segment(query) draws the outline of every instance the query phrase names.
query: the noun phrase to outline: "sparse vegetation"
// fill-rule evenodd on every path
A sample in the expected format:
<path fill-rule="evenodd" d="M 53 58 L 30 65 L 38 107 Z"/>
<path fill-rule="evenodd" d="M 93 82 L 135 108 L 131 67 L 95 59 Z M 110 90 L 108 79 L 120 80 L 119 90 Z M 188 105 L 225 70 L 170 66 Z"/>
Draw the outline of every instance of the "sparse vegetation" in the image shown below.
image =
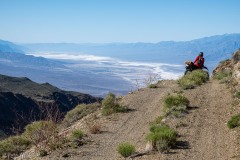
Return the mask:
<path fill-rule="evenodd" d="M 236 115 L 232 117 L 231 118 L 228 122 L 227 125 L 230 129 L 237 127 L 239 127 L 240 125 L 240 114 L 239 114 L 237 115 Z"/>
<path fill-rule="evenodd" d="M 78 129 L 74 130 L 73 129 L 72 133 L 70 145 L 72 148 L 78 148 L 78 147 L 83 145 L 84 143 L 83 135 L 84 137 L 84 135 L 82 130 Z"/>
<path fill-rule="evenodd" d="M 147 87 L 150 88 L 157 88 L 157 84 L 151 84 Z"/>
<path fill-rule="evenodd" d="M 73 109 L 67 113 L 63 121 L 63 123 L 67 123 L 68 125 L 73 123 L 87 115 L 94 112 L 95 111 L 99 108 L 100 108 L 101 105 L 98 103 L 94 103 L 92 104 L 82 104 L 77 106 Z"/>
<path fill-rule="evenodd" d="M 131 144 L 127 142 L 125 143 L 123 143 L 119 144 L 117 149 L 118 153 L 122 155 L 124 157 L 128 157 L 134 153 L 135 153 L 136 150 L 134 145 Z"/>
<path fill-rule="evenodd" d="M 235 97 L 239 99 L 240 99 L 240 91 L 236 91 L 234 94 L 234 98 Z"/>
<path fill-rule="evenodd" d="M 102 110 L 102 114 L 105 116 L 115 113 L 120 112 L 126 112 L 127 110 L 128 109 L 124 106 L 120 105 L 117 101 L 116 97 L 113 93 L 109 93 L 102 102 L 103 109 Z"/>
<path fill-rule="evenodd" d="M 88 124 L 88 128 L 91 134 L 96 134 L 101 133 L 101 124 L 99 123 L 96 123 L 92 124 Z"/>
<path fill-rule="evenodd" d="M 31 142 L 29 140 L 22 136 L 14 136 L 10 137 L 4 140 L 0 141 L 0 156 L 7 155 L 7 156 L 11 156 L 11 154 L 19 154 L 31 146 Z"/>
<path fill-rule="evenodd" d="M 153 147 L 157 149 L 157 150 L 162 152 L 165 151 L 169 151 L 170 148 L 175 144 L 177 136 L 177 132 L 172 129 L 168 126 L 164 124 L 159 124 L 161 125 L 151 125 L 150 128 L 150 132 L 147 136 L 146 139 L 149 141 L 153 142 Z"/>
<path fill-rule="evenodd" d="M 52 147 L 55 145 L 55 141 L 57 141 L 56 137 L 57 137 L 58 132 L 57 131 L 57 125 L 51 121 L 37 121 L 30 124 L 25 127 L 25 131 L 23 134 L 27 139 L 31 141 L 34 145 L 38 147 L 38 146 L 41 142 L 48 146 L 48 147 Z"/>
<path fill-rule="evenodd" d="M 220 80 L 221 83 L 226 83 L 230 78 L 232 74 L 232 72 L 230 71 L 225 70 L 227 71 L 221 71 L 217 73 L 216 72 L 213 76 L 214 79 L 219 80 Z"/>
<path fill-rule="evenodd" d="M 187 110 L 187 108 L 190 102 L 189 101 L 186 97 L 183 96 L 178 94 L 179 95 L 167 95 L 169 96 L 165 97 L 164 102 L 164 111 L 166 115 L 175 115 L 173 116 L 177 117 L 182 113 L 186 112 Z"/>
<path fill-rule="evenodd" d="M 200 70 L 195 70 L 185 75 L 181 78 L 178 81 L 179 86 L 183 89 L 191 89 L 204 83 L 207 81 L 208 81 L 209 77 L 208 73 L 206 71 Z"/>
<path fill-rule="evenodd" d="M 150 87 L 152 84 L 153 88 L 154 86 L 157 87 L 157 85 L 156 84 L 159 78 L 159 75 L 154 73 L 150 73 L 152 74 L 148 74 L 148 75 L 144 80 L 145 87 L 149 87 L 150 89 L 149 85 Z"/>
<path fill-rule="evenodd" d="M 82 130 L 77 129 L 72 131 L 72 135 L 73 139 L 78 139 L 78 140 L 83 138 L 84 134 L 83 134 Z"/>

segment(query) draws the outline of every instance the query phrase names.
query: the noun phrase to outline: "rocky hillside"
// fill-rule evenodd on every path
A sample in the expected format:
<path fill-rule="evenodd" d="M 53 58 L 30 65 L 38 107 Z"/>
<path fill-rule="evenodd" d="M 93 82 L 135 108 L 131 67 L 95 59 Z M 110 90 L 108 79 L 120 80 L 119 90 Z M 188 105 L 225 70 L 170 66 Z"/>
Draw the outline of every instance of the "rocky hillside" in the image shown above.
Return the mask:
<path fill-rule="evenodd" d="M 60 113 L 64 113 L 70 110 L 77 105 L 81 103 L 92 103 L 101 100 L 100 98 L 96 98 L 89 95 L 76 92 L 64 91 L 48 83 L 40 84 L 36 83 L 25 77 L 21 78 L 17 77 L 11 77 L 3 75 L 0 75 L 0 130 L 4 131 L 7 134 L 12 133 L 11 127 L 14 127 L 21 131 L 26 124 L 34 120 L 42 119 L 46 117 L 46 112 L 51 113 L 59 111 Z"/>
<path fill-rule="evenodd" d="M 227 79 L 226 79 L 228 86 L 231 87 L 232 90 L 239 91 L 240 89 L 240 62 L 239 64 L 240 58 L 240 48 L 239 50 L 233 53 L 232 58 L 224 61 L 220 62 L 219 66 L 214 69 L 213 73 L 216 75 L 220 75 L 224 76 L 224 74 Z"/>
<path fill-rule="evenodd" d="M 110 115 L 106 117 L 101 114 L 100 109 L 77 121 L 70 127 L 65 129 L 60 135 L 71 135 L 74 130 L 79 129 L 83 131 L 85 135 L 81 144 L 74 147 L 70 147 L 64 144 L 63 147 L 52 151 L 43 157 L 39 157 L 39 151 L 33 148 L 25 152 L 21 157 L 32 159 L 68 159 L 73 160 L 77 159 L 86 160 L 103 160 L 121 160 L 125 159 L 116 151 L 119 144 L 123 142 L 128 142 L 134 145 L 136 149 L 135 159 L 142 160 L 154 160 L 158 159 L 165 160 L 197 160 L 201 159 L 208 160 L 214 159 L 219 160 L 236 160 L 240 159 L 240 127 L 230 129 L 229 124 L 229 120 L 233 118 L 236 114 L 240 113 L 239 70 L 239 50 L 233 54 L 232 59 L 222 62 L 214 71 L 213 78 L 201 85 L 191 89 L 183 90 L 179 85 L 177 81 L 160 81 L 152 88 L 140 89 L 123 97 L 119 97 L 121 104 L 129 108 L 129 112 Z M 168 152 L 160 152 L 151 148 L 152 143 L 147 143 L 146 137 L 149 133 L 149 126 L 154 123 L 165 123 L 177 132 L 177 139 L 175 143 Z M 166 114 L 164 99 L 170 95 L 180 95 L 186 97 L 189 101 L 187 108 L 180 108 L 184 111 L 179 110 L 175 110 L 174 114 Z M 91 126 L 100 129 L 96 135 L 90 130 Z M 236 125 L 240 126 L 240 118 Z M 16 159 L 22 159 L 20 156 Z"/>

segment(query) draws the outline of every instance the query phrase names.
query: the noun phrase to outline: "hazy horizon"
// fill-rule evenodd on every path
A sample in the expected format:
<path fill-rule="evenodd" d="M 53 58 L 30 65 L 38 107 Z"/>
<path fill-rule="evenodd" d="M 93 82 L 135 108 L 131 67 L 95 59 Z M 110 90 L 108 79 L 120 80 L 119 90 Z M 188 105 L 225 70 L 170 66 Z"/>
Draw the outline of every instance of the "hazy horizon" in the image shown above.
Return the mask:
<path fill-rule="evenodd" d="M 166 40 L 165 42 L 165 40 L 153 42 L 142 41 L 132 42 L 106 42 L 102 43 L 94 42 L 78 42 L 80 43 L 74 42 L 64 42 L 60 41 L 56 42 L 16 42 L 4 39 L 0 39 L 1 40 L 7 41 L 17 44 L 21 45 L 30 44 L 77 44 L 78 46 L 78 44 L 82 45 L 80 44 L 87 45 L 99 45 L 116 44 L 123 44 L 140 43 L 146 43 L 153 44 L 168 42 L 188 42 L 201 39 L 206 38 L 219 36 L 228 35 L 236 34 L 240 34 L 240 32 L 238 33 L 227 33 L 216 35 L 207 35 L 202 37 L 198 37 L 194 39 L 184 40 L 178 40 L 180 41 L 174 40 Z"/>

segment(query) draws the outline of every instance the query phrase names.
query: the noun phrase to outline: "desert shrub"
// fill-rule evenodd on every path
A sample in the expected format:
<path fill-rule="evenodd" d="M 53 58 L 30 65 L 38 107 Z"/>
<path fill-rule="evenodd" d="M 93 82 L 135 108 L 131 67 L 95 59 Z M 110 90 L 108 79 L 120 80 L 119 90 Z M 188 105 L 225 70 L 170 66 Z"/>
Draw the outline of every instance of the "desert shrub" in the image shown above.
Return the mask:
<path fill-rule="evenodd" d="M 109 93 L 104 99 L 102 102 L 102 105 L 105 107 L 114 108 L 116 104 L 116 97 L 113 93 Z"/>
<path fill-rule="evenodd" d="M 94 103 L 92 104 L 82 104 L 77 106 L 66 114 L 64 119 L 63 122 L 64 123 L 68 123 L 68 125 L 73 123 L 89 114 L 94 112 L 95 111 L 99 108 L 100 108 L 101 105 L 98 103 Z"/>
<path fill-rule="evenodd" d="M 168 140 L 164 139 L 162 139 L 157 141 L 156 142 L 156 149 L 161 152 L 167 151 L 167 152 L 171 149 L 171 145 L 170 147 Z"/>
<path fill-rule="evenodd" d="M 240 99 L 240 91 L 236 91 L 234 94 L 234 98 L 235 97 L 239 99 Z"/>
<path fill-rule="evenodd" d="M 15 154 L 19 154 L 30 147 L 31 146 L 31 142 L 29 140 L 22 136 L 13 136 L 11 137 L 10 137 L 1 141 L 0 142 L 0 156 L 5 155 Z"/>
<path fill-rule="evenodd" d="M 147 87 L 150 88 L 157 88 L 157 84 L 151 84 Z"/>
<path fill-rule="evenodd" d="M 218 72 L 213 75 L 213 79 L 220 80 L 223 82 L 226 81 L 230 76 L 231 78 L 232 72 L 230 71 L 221 71 L 219 72 Z"/>
<path fill-rule="evenodd" d="M 107 116 L 113 113 L 114 113 L 113 109 L 109 108 L 103 108 L 102 111 L 102 115 Z"/>
<path fill-rule="evenodd" d="M 87 124 L 88 128 L 90 132 L 90 133 L 95 134 L 101 133 L 101 127 L 102 127 L 100 123 L 96 123 L 92 124 L 93 123 L 89 124 L 91 123 Z"/>
<path fill-rule="evenodd" d="M 117 101 L 116 97 L 113 93 L 109 93 L 102 102 L 103 109 L 102 110 L 102 114 L 106 116 L 112 114 L 112 113 L 121 112 L 126 112 L 127 110 L 128 109 L 124 106 L 120 105 Z"/>
<path fill-rule="evenodd" d="M 180 114 L 184 112 L 186 112 L 187 108 L 187 106 L 188 106 L 190 102 L 189 101 L 186 97 L 183 96 L 178 94 L 179 95 L 168 95 L 168 96 L 164 98 L 164 110 L 166 114 L 166 115 L 170 115 L 171 114 L 177 117 Z"/>
<path fill-rule="evenodd" d="M 227 125 L 230 129 L 237 127 L 239 127 L 240 125 L 240 114 L 239 114 L 237 115 L 236 115 L 232 117 L 231 118 L 228 122 Z"/>
<path fill-rule="evenodd" d="M 151 125 L 150 128 L 150 132 L 147 136 L 146 139 L 149 141 L 153 142 L 155 148 L 162 152 L 163 151 L 168 151 L 176 142 L 177 136 L 177 132 L 172 129 L 168 126 L 164 124 L 160 124 L 162 125 Z"/>
<path fill-rule="evenodd" d="M 204 83 L 209 79 L 209 76 L 207 72 L 202 70 L 195 70 L 185 75 L 181 78 L 178 81 L 179 86 L 183 89 L 191 89 Z"/>
<path fill-rule="evenodd" d="M 117 149 L 118 153 L 122 155 L 124 157 L 128 157 L 134 153 L 135 153 L 136 150 L 134 145 L 131 144 L 126 142 L 127 143 L 123 143 L 119 144 Z"/>
<path fill-rule="evenodd" d="M 185 77 L 184 77 L 179 80 L 178 81 L 178 82 L 182 89 L 186 90 L 187 89 L 192 89 L 196 86 L 194 81 Z"/>
<path fill-rule="evenodd" d="M 188 106 L 189 104 L 189 100 L 185 97 L 181 95 L 177 94 L 179 95 L 174 96 L 176 95 L 170 95 L 166 97 L 165 96 L 164 103 L 164 107 L 169 108 L 171 108 L 173 106 Z"/>
<path fill-rule="evenodd" d="M 64 147 L 68 146 L 69 143 L 71 143 L 71 141 L 70 137 L 63 136 L 60 136 L 56 137 L 54 141 L 53 141 L 49 144 L 49 148 L 50 150 L 61 149 L 66 148 Z"/>
<path fill-rule="evenodd" d="M 57 134 L 57 125 L 51 121 L 35 121 L 37 122 L 33 122 L 25 127 L 25 132 L 22 134 L 35 145 L 38 146 L 41 142 L 48 145 L 54 145 L 58 132 Z"/>
<path fill-rule="evenodd" d="M 83 130 L 75 129 L 77 130 L 73 130 L 72 133 L 72 137 L 75 139 L 82 139 L 84 135 L 82 131 Z"/>
<path fill-rule="evenodd" d="M 77 147 L 81 146 L 85 144 L 84 138 L 83 140 L 84 132 L 83 134 L 82 130 L 78 129 L 74 130 L 73 130 L 70 138 L 68 142 L 67 140 L 68 146 L 69 146 L 73 148 L 79 148 Z"/>

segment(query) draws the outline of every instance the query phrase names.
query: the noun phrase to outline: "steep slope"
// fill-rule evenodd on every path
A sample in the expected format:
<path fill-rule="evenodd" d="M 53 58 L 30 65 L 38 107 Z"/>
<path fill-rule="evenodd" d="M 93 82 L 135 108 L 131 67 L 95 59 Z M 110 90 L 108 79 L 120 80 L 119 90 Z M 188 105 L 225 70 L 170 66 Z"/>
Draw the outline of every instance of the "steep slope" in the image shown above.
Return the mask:
<path fill-rule="evenodd" d="M 0 129 L 7 133 L 11 133 L 11 127 L 17 127 L 21 129 L 28 123 L 33 120 L 38 120 L 36 119 L 43 118 L 40 113 L 44 112 L 48 109 L 54 111 L 51 109 L 58 110 L 62 113 L 68 111 L 74 107 L 78 104 L 83 103 L 90 103 L 95 102 L 102 99 L 93 97 L 89 95 L 76 92 L 63 91 L 47 83 L 43 84 L 39 84 L 34 82 L 27 78 L 9 77 L 11 76 L 0 75 Z"/>

